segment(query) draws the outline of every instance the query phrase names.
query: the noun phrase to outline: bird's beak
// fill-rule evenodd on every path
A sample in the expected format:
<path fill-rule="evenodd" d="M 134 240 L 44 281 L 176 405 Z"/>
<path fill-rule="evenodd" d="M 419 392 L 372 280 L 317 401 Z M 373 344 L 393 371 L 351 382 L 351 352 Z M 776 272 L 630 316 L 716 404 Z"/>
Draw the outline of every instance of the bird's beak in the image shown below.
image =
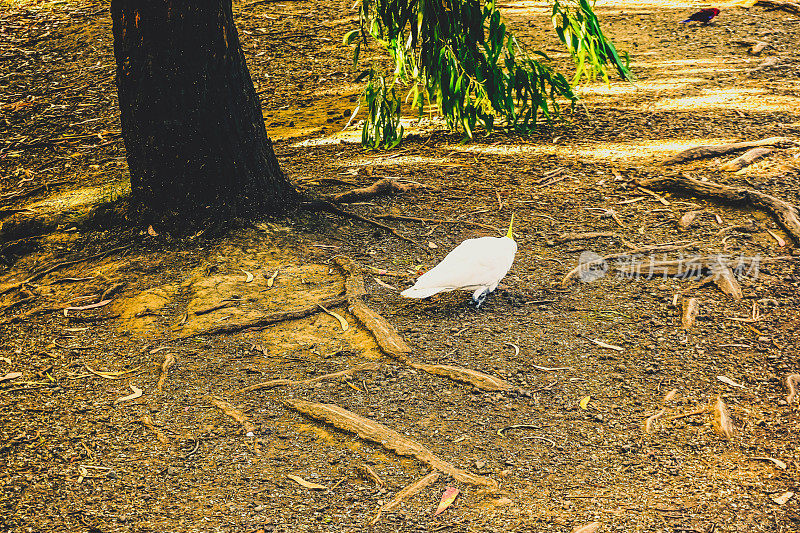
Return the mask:
<path fill-rule="evenodd" d="M 514 240 L 513 235 L 513 229 L 514 213 L 512 213 L 508 232 L 506 236 L 512 240 Z"/>

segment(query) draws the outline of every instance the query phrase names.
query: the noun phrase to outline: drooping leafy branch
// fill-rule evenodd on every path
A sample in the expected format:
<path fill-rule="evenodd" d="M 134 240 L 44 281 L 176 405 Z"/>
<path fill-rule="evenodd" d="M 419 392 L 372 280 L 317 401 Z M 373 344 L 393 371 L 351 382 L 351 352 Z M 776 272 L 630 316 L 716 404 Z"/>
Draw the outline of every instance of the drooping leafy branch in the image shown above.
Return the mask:
<path fill-rule="evenodd" d="M 490 131 L 497 123 L 518 131 L 529 131 L 543 118 L 548 121 L 560 115 L 563 102 L 573 105 L 578 101 L 572 87 L 582 79 L 593 79 L 600 75 L 607 83 L 609 66 L 614 67 L 622 78 L 632 79 L 627 64 L 603 34 L 588 0 L 554 0 L 552 18 L 557 34 L 572 55 L 577 67 L 572 83 L 553 68 L 547 54 L 537 51 L 529 55 L 509 30 L 496 6 L 496 0 L 486 0 L 482 7 L 479 0 L 360 0 L 360 29 L 349 33 L 344 37 L 345 44 L 355 44 L 354 65 L 358 62 L 361 46 L 372 38 L 388 52 L 394 64 L 394 72 L 388 73 L 373 65 L 359 77 L 368 80 L 363 95 L 368 114 L 362 132 L 363 145 L 373 148 L 395 146 L 401 141 L 403 132 L 400 122 L 401 101 L 397 91 L 406 92 L 405 101 L 422 114 L 426 102 L 438 109 L 451 129 L 461 130 L 470 138 L 478 125 Z"/>

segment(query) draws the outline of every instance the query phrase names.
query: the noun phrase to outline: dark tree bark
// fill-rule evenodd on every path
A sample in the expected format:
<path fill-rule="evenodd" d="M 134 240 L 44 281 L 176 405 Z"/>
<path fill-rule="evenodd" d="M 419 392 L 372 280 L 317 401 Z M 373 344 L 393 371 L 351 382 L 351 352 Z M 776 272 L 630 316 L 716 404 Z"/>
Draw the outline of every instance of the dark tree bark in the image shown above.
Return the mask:
<path fill-rule="evenodd" d="M 121 122 L 130 172 L 134 208 L 153 219 L 198 221 L 211 218 L 254 217 L 286 211 L 298 205 L 299 195 L 282 173 L 265 129 L 260 103 L 247 68 L 233 19 L 231 0 L 113 0 L 111 4 Z"/>

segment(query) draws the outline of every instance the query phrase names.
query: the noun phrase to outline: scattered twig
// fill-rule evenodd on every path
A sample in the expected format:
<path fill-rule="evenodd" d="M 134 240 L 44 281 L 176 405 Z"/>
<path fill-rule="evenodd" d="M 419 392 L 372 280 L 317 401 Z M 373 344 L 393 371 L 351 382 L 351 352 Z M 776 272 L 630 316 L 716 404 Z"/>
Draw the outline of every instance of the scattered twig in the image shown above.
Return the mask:
<path fill-rule="evenodd" d="M 255 425 L 252 424 L 243 412 L 237 409 L 227 402 L 215 397 L 211 397 L 209 400 L 211 404 L 220 409 L 224 413 L 242 426 L 247 436 L 251 436 L 255 433 L 256 429 Z"/>
<path fill-rule="evenodd" d="M 157 440 L 163 444 L 169 444 L 170 440 L 161 430 L 156 427 L 150 415 L 145 414 L 140 419 L 141 423 L 148 429 L 156 436 Z"/>
<path fill-rule="evenodd" d="M 373 480 L 377 487 L 385 487 L 386 485 L 385 483 L 371 467 L 367 464 L 357 465 L 357 470 Z"/>
<path fill-rule="evenodd" d="M 376 516 L 370 521 L 370 525 L 375 525 L 380 519 L 383 513 L 396 510 L 404 500 L 418 493 L 422 490 L 436 481 L 439 476 L 439 472 L 433 472 L 418 480 L 406 487 L 396 494 L 394 498 L 380 507 L 377 512 Z"/>
<path fill-rule="evenodd" d="M 591 342 L 601 347 L 602 348 L 609 349 L 620 352 L 624 352 L 626 350 L 619 346 L 609 344 L 596 339 L 586 338 Z"/>
<path fill-rule="evenodd" d="M 193 313 L 195 316 L 199 316 L 210 313 L 217 310 L 233 306 L 234 306 L 238 303 L 234 301 L 228 300 L 210 306 L 195 310 Z"/>
<path fill-rule="evenodd" d="M 163 391 L 163 387 L 166 380 L 169 369 L 174 365 L 176 361 L 175 356 L 171 353 L 167 353 L 163 362 L 161 366 L 161 373 L 157 383 L 156 388 L 159 392 Z"/>
<path fill-rule="evenodd" d="M 343 380 L 359 372 L 369 370 L 376 370 L 380 368 L 380 364 L 376 362 L 368 362 L 337 372 L 327 374 L 304 380 L 277 379 L 252 385 L 239 390 L 238 393 L 243 393 L 261 389 L 267 389 L 282 386 L 309 385 L 315 384 L 323 381 L 336 380 Z"/>
<path fill-rule="evenodd" d="M 638 190 L 653 197 L 663 205 L 665 206 L 669 206 L 672 204 L 660 195 L 653 191 L 643 187 L 638 187 Z"/>
<path fill-rule="evenodd" d="M 561 243 L 578 240 L 585 240 L 597 238 L 612 237 L 616 236 L 615 232 L 587 232 L 583 233 L 564 233 L 560 235 L 556 239 L 556 241 Z"/>
<path fill-rule="evenodd" d="M 447 365 L 434 365 L 421 363 L 409 362 L 408 364 L 416 369 L 425 371 L 430 374 L 446 377 L 458 381 L 470 384 L 482 390 L 489 391 L 507 391 L 514 388 L 511 384 L 506 381 L 496 377 L 463 367 Z"/>
<path fill-rule="evenodd" d="M 708 407 L 704 407 L 693 411 L 671 416 L 666 419 L 671 421 L 687 417 L 694 416 L 707 413 L 709 411 Z"/>

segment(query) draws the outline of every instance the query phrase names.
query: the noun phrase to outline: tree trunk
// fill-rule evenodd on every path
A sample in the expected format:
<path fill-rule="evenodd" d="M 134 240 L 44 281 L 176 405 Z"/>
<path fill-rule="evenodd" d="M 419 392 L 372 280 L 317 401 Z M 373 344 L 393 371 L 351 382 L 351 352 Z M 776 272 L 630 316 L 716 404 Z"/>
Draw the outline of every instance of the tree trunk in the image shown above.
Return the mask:
<path fill-rule="evenodd" d="M 260 103 L 247 68 L 233 19 L 231 0 L 207 0 L 196 2 L 177 0 L 113 0 L 111 4 L 121 122 L 131 177 L 133 207 L 152 220 L 178 220 L 189 224 L 211 218 L 254 217 L 286 211 L 298 203 L 299 195 L 282 173 L 265 129 Z"/>

